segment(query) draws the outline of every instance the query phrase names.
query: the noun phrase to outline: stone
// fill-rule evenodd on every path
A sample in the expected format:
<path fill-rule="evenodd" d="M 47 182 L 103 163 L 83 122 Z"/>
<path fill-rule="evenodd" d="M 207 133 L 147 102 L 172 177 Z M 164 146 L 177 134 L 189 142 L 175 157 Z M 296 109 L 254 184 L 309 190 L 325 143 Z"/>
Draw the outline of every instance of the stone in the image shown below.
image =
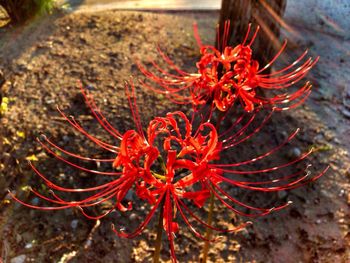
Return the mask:
<path fill-rule="evenodd" d="M 350 118 L 350 110 L 349 110 L 345 108 L 344 107 L 341 111 L 341 112 L 345 117 Z"/>
<path fill-rule="evenodd" d="M 72 220 L 70 225 L 73 230 L 75 230 L 78 226 L 79 221 L 77 219 L 73 219 L 75 220 Z"/>
<path fill-rule="evenodd" d="M 288 151 L 287 156 L 292 159 L 294 159 L 300 157 L 302 153 L 300 149 L 301 148 L 296 147 L 294 147 Z"/>
<path fill-rule="evenodd" d="M 39 205 L 39 198 L 36 197 L 32 199 L 31 204 L 35 206 Z"/>
<path fill-rule="evenodd" d="M 133 195 L 133 191 L 131 190 L 129 190 L 125 196 L 125 199 L 131 201 L 133 201 L 133 197 L 134 199 Z"/>
<path fill-rule="evenodd" d="M 138 217 L 136 213 L 131 213 L 129 217 L 130 220 L 132 221 L 137 219 Z"/>
<path fill-rule="evenodd" d="M 283 199 L 287 197 L 287 195 L 288 195 L 286 191 L 282 190 L 283 191 L 278 191 L 278 193 L 277 194 L 279 199 Z"/>
<path fill-rule="evenodd" d="M 17 256 L 11 259 L 10 262 L 11 263 L 24 263 L 26 259 L 26 255 L 21 255 Z"/>

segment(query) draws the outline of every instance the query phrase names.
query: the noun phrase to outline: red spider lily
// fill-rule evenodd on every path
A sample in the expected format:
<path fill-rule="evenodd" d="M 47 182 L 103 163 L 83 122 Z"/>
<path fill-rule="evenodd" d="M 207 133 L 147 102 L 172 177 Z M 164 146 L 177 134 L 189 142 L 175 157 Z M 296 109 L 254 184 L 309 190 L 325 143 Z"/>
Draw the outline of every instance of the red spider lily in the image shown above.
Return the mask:
<path fill-rule="evenodd" d="M 149 123 L 146 133 L 142 127 L 132 84 L 132 94 L 126 89 L 131 111 L 137 128 L 121 133 L 108 122 L 95 103 L 91 95 L 82 89 L 87 105 L 96 119 L 106 131 L 119 141 L 118 147 L 103 141 L 88 133 L 73 117 L 69 118 L 60 110 L 61 115 L 77 130 L 98 146 L 112 153 L 116 157 L 109 159 L 99 159 L 82 156 L 68 151 L 60 147 L 44 136 L 38 140 L 46 151 L 67 164 L 85 172 L 112 177 L 112 181 L 94 187 L 79 189 L 64 188 L 52 182 L 30 163 L 32 168 L 51 190 L 52 197 L 45 196 L 33 189 L 31 191 L 39 197 L 56 205 L 44 208 L 23 202 L 13 195 L 14 199 L 28 207 L 45 210 L 54 210 L 75 207 L 80 208 L 83 214 L 90 219 L 100 219 L 116 209 L 123 212 L 132 209 L 132 202 L 125 207 L 122 203 L 126 194 L 130 189 L 134 189 L 137 196 L 151 206 L 147 216 L 139 226 L 131 234 L 113 227 L 114 232 L 121 237 L 132 238 L 142 233 L 158 210 L 162 213 L 163 225 L 169 241 L 172 261 L 176 262 L 174 243 L 175 234 L 180 230 L 176 218 L 180 217 L 194 235 L 203 240 L 207 240 L 193 224 L 221 232 L 232 232 L 240 230 L 251 222 L 244 223 L 232 229 L 223 229 L 209 225 L 200 218 L 189 205 L 192 204 L 201 209 L 212 192 L 225 207 L 241 216 L 254 217 L 261 216 L 286 207 L 289 203 L 270 208 L 255 207 L 244 203 L 233 197 L 224 189 L 223 184 L 254 191 L 273 192 L 295 188 L 315 180 L 324 174 L 327 169 L 312 178 L 305 169 L 273 180 L 256 181 L 252 182 L 237 179 L 239 175 L 262 174 L 282 169 L 295 163 L 303 161 L 311 152 L 310 151 L 293 161 L 273 167 L 257 170 L 241 170 L 236 168 L 254 163 L 274 153 L 296 136 L 297 131 L 293 133 L 280 145 L 252 159 L 236 163 L 226 164 L 220 163 L 220 153 L 246 141 L 259 131 L 270 117 L 270 113 L 253 132 L 247 133 L 248 128 L 255 119 L 257 112 L 252 115 L 245 124 L 243 116 L 239 117 L 228 130 L 219 134 L 214 126 L 210 122 L 202 121 L 196 125 L 194 116 L 191 121 L 180 111 L 169 113 L 164 117 L 156 117 Z M 106 172 L 88 169 L 61 156 L 65 155 L 85 161 L 110 163 L 116 171 Z M 108 211 L 96 216 L 89 215 L 85 209 L 111 200 L 115 205 Z M 78 193 L 84 192 L 92 194 L 83 200 L 66 201 L 55 193 L 58 191 Z M 254 211 L 252 214 L 241 211 L 239 207 Z M 232 132 L 238 125 L 242 126 L 238 131 Z M 236 179 L 232 179 L 231 175 L 235 175 Z"/>
<path fill-rule="evenodd" d="M 264 71 L 270 67 L 275 62 L 285 49 L 287 41 L 284 42 L 281 48 L 269 63 L 260 69 L 259 63 L 253 59 L 251 47 L 259 30 L 258 26 L 249 42 L 248 41 L 251 30 L 251 25 L 249 25 L 244 41 L 235 47 L 227 45 L 229 37 L 229 32 L 230 22 L 226 21 L 223 36 L 221 43 L 220 51 L 215 47 L 208 45 L 203 45 L 198 33 L 196 24 L 194 28 L 195 37 L 200 48 L 201 59 L 196 63 L 198 73 L 190 73 L 183 71 L 176 66 L 173 61 L 158 48 L 158 52 L 171 70 L 177 72 L 175 74 L 163 69 L 155 62 L 150 60 L 153 70 L 147 68 L 138 62 L 138 65 L 141 71 L 148 79 L 157 85 L 153 86 L 141 80 L 143 86 L 159 93 L 166 94 L 170 100 L 180 104 L 185 104 L 190 103 L 196 106 L 203 104 L 210 103 L 221 111 L 226 111 L 234 105 L 235 101 L 239 101 L 247 112 L 252 112 L 257 105 L 266 105 L 270 106 L 276 110 L 286 110 L 297 106 L 307 99 L 311 91 L 311 85 L 308 81 L 300 88 L 296 91 L 288 93 L 283 93 L 270 97 L 262 97 L 257 94 L 257 89 L 281 91 L 293 85 L 303 78 L 315 64 L 318 60 L 318 56 L 316 59 L 309 58 L 305 60 L 307 54 L 307 50 L 291 64 L 270 74 L 264 74 Z M 287 106 L 282 106 L 285 104 L 290 104 Z"/>
<path fill-rule="evenodd" d="M 146 160 L 141 167 L 154 176 L 149 183 L 150 187 L 146 191 L 148 196 L 153 196 L 156 201 L 145 219 L 133 233 L 127 233 L 113 229 L 121 237 L 132 238 L 140 234 L 151 220 L 159 207 L 162 212 L 164 228 L 168 237 L 172 259 L 176 261 L 173 242 L 176 233 L 179 229 L 178 223 L 174 221 L 178 213 L 194 235 L 203 240 L 207 240 L 194 226 L 192 221 L 206 228 L 221 232 L 230 232 L 239 230 L 251 222 L 247 222 L 234 229 L 222 229 L 208 225 L 196 215 L 186 202 L 192 200 L 197 207 L 201 208 L 212 192 L 219 201 L 230 210 L 242 216 L 251 217 L 262 216 L 284 208 L 290 204 L 289 202 L 276 207 L 268 208 L 254 207 L 244 203 L 233 197 L 223 188 L 224 184 L 249 190 L 265 192 L 273 192 L 296 188 L 316 180 L 326 172 L 328 167 L 314 177 L 310 177 L 310 172 L 307 171 L 308 165 L 303 169 L 297 172 L 282 176 L 277 179 L 251 182 L 231 179 L 230 175 L 237 175 L 260 174 L 278 170 L 302 161 L 312 152 L 310 151 L 290 162 L 269 168 L 257 170 L 236 170 L 232 168 L 251 164 L 271 155 L 281 148 L 295 137 L 298 130 L 291 134 L 283 143 L 252 159 L 230 164 L 219 164 L 221 152 L 229 149 L 249 139 L 261 129 L 270 117 L 270 113 L 253 132 L 246 134 L 246 131 L 255 118 L 255 114 L 235 133 L 231 133 L 230 129 L 219 135 L 215 127 L 209 122 L 201 122 L 198 128 L 193 128 L 193 121 L 189 121 L 183 112 L 168 113 L 166 117 L 159 117 L 150 122 L 147 132 L 147 143 L 162 152 L 164 157 L 158 157 L 159 164 L 156 169 Z M 246 214 L 236 207 L 239 206 L 256 212 Z M 243 118 L 239 118 L 232 126 L 235 126 L 242 122 Z M 152 159 L 156 161 L 156 156 Z"/>

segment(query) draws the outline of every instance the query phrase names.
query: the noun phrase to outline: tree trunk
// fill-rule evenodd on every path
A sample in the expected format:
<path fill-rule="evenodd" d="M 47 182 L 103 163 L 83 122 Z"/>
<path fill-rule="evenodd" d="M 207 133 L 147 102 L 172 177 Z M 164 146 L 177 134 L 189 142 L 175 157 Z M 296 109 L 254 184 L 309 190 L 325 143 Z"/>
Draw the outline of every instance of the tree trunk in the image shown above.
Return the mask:
<path fill-rule="evenodd" d="M 246 34 L 249 23 L 252 23 L 252 28 L 251 37 L 257 25 L 259 25 L 261 29 L 257 36 L 253 46 L 253 56 L 263 66 L 271 59 L 280 46 L 279 35 L 279 29 L 281 24 L 283 25 L 282 17 L 285 10 L 287 0 L 222 0 L 222 4 L 219 23 L 220 33 L 220 39 L 222 39 L 224 24 L 226 20 L 230 20 L 230 32 L 231 37 L 229 43 L 234 46 L 242 42 Z M 218 48 L 218 43 L 215 44 Z"/>

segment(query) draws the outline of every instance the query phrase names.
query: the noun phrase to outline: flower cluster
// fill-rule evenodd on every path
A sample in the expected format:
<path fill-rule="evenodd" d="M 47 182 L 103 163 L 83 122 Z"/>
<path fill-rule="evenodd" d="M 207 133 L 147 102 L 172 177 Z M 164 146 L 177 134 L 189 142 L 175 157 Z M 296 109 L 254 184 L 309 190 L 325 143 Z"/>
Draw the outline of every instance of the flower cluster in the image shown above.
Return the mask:
<path fill-rule="evenodd" d="M 194 31 L 201 55 L 200 59 L 196 64 L 198 71 L 197 73 L 190 73 L 183 71 L 177 67 L 171 59 L 158 48 L 158 52 L 171 69 L 177 73 L 173 74 L 163 69 L 154 61 L 150 61 L 153 69 L 148 69 L 140 63 L 138 65 L 143 74 L 152 82 L 157 85 L 153 86 L 144 81 L 141 81 L 144 87 L 154 90 L 159 93 L 166 94 L 170 100 L 180 104 L 185 103 L 190 103 L 198 106 L 207 103 L 211 104 L 221 111 L 226 111 L 230 109 L 236 101 L 239 101 L 247 112 L 252 112 L 257 105 L 268 105 L 277 110 L 284 110 L 293 108 L 302 103 L 307 98 L 311 91 L 311 84 L 307 82 L 295 91 L 288 93 L 280 93 L 277 95 L 269 97 L 264 97 L 257 91 L 262 90 L 273 90 L 280 91 L 293 85 L 303 78 L 319 59 L 306 58 L 307 50 L 291 64 L 270 74 L 263 73 L 278 59 L 286 47 L 287 42 L 285 41 L 273 59 L 264 67 L 260 68 L 258 61 L 253 58 L 253 52 L 251 47 L 259 30 L 258 26 L 248 43 L 251 30 L 250 24 L 245 37 L 242 43 L 236 46 L 227 46 L 230 22 L 226 22 L 225 25 L 223 38 L 221 44 L 221 51 L 213 46 L 202 44 L 196 26 Z"/>
<path fill-rule="evenodd" d="M 145 129 L 141 123 L 141 119 L 136 103 L 134 82 L 124 86 L 136 128 L 122 132 L 116 129 L 105 117 L 95 102 L 91 94 L 81 85 L 81 90 L 86 103 L 92 114 L 105 131 L 116 140 L 117 144 L 110 144 L 89 133 L 74 117 L 69 117 L 58 108 L 59 113 L 74 128 L 99 147 L 113 155 L 110 159 L 87 157 L 67 150 L 57 145 L 44 135 L 37 140 L 47 152 L 66 164 L 82 171 L 110 178 L 109 182 L 92 187 L 78 189 L 64 187 L 56 184 L 44 175 L 30 162 L 32 169 L 45 183 L 50 190 L 50 196 L 45 195 L 34 189 L 30 191 L 43 200 L 53 204 L 49 206 L 38 206 L 23 201 L 10 192 L 14 199 L 27 207 L 45 210 L 55 210 L 76 207 L 88 218 L 96 220 L 106 216 L 115 210 L 125 212 L 133 209 L 133 202 L 126 200 L 127 193 L 132 190 L 140 201 L 145 203 L 149 209 L 148 214 L 133 232 L 128 233 L 120 227 L 113 226 L 113 231 L 120 237 L 133 238 L 141 233 L 159 210 L 160 221 L 169 241 L 171 258 L 176 263 L 174 243 L 175 235 L 179 230 L 178 218 L 183 221 L 195 236 L 207 242 L 217 240 L 209 235 L 203 235 L 203 231 L 234 232 L 248 225 L 250 220 L 232 228 L 220 228 L 202 220 L 194 208 L 203 209 L 207 200 L 215 198 L 230 211 L 245 217 L 259 217 L 284 208 L 291 203 L 287 202 L 274 207 L 256 207 L 246 203 L 231 195 L 228 189 L 237 188 L 248 191 L 267 192 L 274 192 L 296 188 L 316 180 L 326 172 L 328 167 L 312 177 L 304 161 L 311 154 L 311 150 L 288 162 L 270 167 L 258 169 L 251 168 L 253 164 L 274 154 L 293 139 L 298 134 L 298 129 L 287 137 L 285 141 L 261 154 L 236 163 L 225 163 L 221 155 L 226 151 L 232 151 L 258 133 L 270 118 L 274 111 L 285 109 L 279 105 L 296 100 L 289 108 L 295 107 L 307 97 L 310 91 L 310 84 L 306 85 L 294 93 L 277 95 L 271 98 L 264 98 L 257 95 L 256 89 L 282 89 L 290 86 L 303 77 L 307 73 L 317 60 L 309 59 L 296 69 L 294 67 L 305 57 L 306 52 L 295 62 L 289 66 L 271 74 L 262 74 L 277 58 L 283 50 L 285 45 L 272 61 L 260 70 L 257 60 L 252 59 L 251 47 L 258 29 L 247 45 L 250 31 L 250 26 L 243 43 L 235 47 L 226 46 L 228 35 L 228 24 L 226 24 L 224 38 L 222 42 L 222 53 L 212 46 L 203 46 L 196 32 L 196 38 L 201 50 L 201 58 L 197 65 L 198 73 L 190 74 L 180 70 L 161 50 L 160 53 L 165 60 L 179 75 L 172 74 L 162 69 L 153 61 L 152 66 L 165 76 L 159 77 L 139 64 L 141 71 L 149 78 L 161 86 L 157 89 L 143 82 L 146 87 L 168 95 L 170 100 L 179 103 L 191 103 L 195 106 L 206 104 L 212 104 L 209 110 L 195 108 L 190 118 L 180 111 L 169 112 L 163 117 L 154 117 Z M 221 131 L 220 126 L 237 99 L 241 102 L 246 112 L 240 116 L 225 130 Z M 108 163 L 112 171 L 93 170 L 70 160 L 73 158 L 88 162 Z M 255 128 L 251 127 L 264 104 L 273 106 L 270 112 Z M 113 204 L 112 208 L 97 215 L 92 215 L 88 212 L 89 208 L 101 205 L 107 202 Z M 87 197 L 68 200 L 62 198 L 61 193 L 85 193 Z M 269 180 L 252 180 L 245 175 L 273 173 Z M 294 173 L 290 173 L 285 168 L 297 163 L 301 163 Z M 276 171 L 280 171 L 280 176 L 276 177 Z M 182 93 L 191 91 L 187 96 Z M 217 109 L 218 115 L 212 113 Z"/>
<path fill-rule="evenodd" d="M 202 239 L 207 240 L 193 225 L 192 220 L 204 228 L 209 228 L 216 231 L 229 232 L 237 231 L 250 223 L 249 221 L 231 229 L 222 229 L 209 225 L 194 213 L 189 203 L 193 203 L 197 207 L 201 209 L 211 193 L 228 209 L 240 215 L 250 217 L 262 216 L 285 207 L 290 203 L 283 204 L 277 207 L 262 208 L 243 203 L 228 193 L 223 185 L 227 184 L 231 186 L 254 191 L 271 192 L 295 188 L 315 180 L 324 174 L 326 169 L 314 177 L 310 177 L 307 167 L 295 173 L 282 176 L 278 179 L 252 182 L 235 179 L 231 176 L 271 172 L 304 160 L 312 151 L 307 152 L 295 160 L 281 165 L 258 170 L 236 169 L 258 161 L 274 153 L 294 138 L 298 130 L 293 133 L 281 144 L 254 158 L 236 163 L 226 164 L 220 164 L 220 153 L 231 149 L 247 140 L 257 133 L 270 117 L 270 113 L 252 133 L 245 133 L 254 118 L 255 114 L 243 123 L 245 118 L 240 117 L 233 123 L 231 128 L 219 134 L 214 125 L 209 122 L 194 123 L 194 118 L 190 121 L 182 111 L 169 113 L 164 117 L 156 117 L 149 123 L 146 134 L 141 126 L 139 113 L 132 97 L 128 94 L 136 129 L 121 133 L 110 124 L 98 108 L 91 95 L 82 88 L 86 103 L 97 120 L 106 131 L 120 141 L 118 146 L 114 146 L 95 137 L 87 132 L 73 117 L 69 117 L 59 109 L 60 114 L 66 119 L 68 123 L 97 145 L 115 155 L 113 159 L 99 159 L 82 156 L 68 151 L 55 144 L 45 136 L 40 136 L 39 142 L 47 152 L 69 165 L 86 172 L 111 177 L 110 182 L 90 188 L 80 189 L 65 188 L 54 183 L 42 174 L 34 165 L 30 163 L 32 168 L 51 190 L 51 197 L 43 195 L 34 189 L 30 189 L 33 193 L 44 200 L 55 204 L 55 206 L 43 207 L 25 203 L 13 195 L 14 199 L 28 207 L 45 210 L 54 210 L 78 207 L 87 218 L 94 219 L 99 219 L 117 209 L 123 212 L 132 209 L 132 202 L 126 206 L 122 203 L 128 191 L 133 190 L 138 197 L 151 205 L 150 211 L 144 220 L 134 232 L 127 233 L 113 227 L 114 232 L 121 237 L 132 238 L 141 233 L 148 224 L 158 209 L 162 209 L 163 225 L 169 240 L 172 259 L 176 261 L 175 252 L 173 242 L 175 234 L 180 229 L 175 219 L 180 216 L 194 235 Z M 88 169 L 66 159 L 63 155 L 87 161 L 110 163 L 116 170 L 111 172 L 105 172 Z M 84 209 L 112 200 L 114 204 L 112 208 L 97 216 L 89 215 Z M 90 192 L 90 196 L 82 200 L 63 200 L 57 192 L 73 192 L 77 193 Z M 242 123 L 242 127 L 233 134 L 232 129 Z M 243 212 L 239 207 L 253 211 L 252 213 Z"/>

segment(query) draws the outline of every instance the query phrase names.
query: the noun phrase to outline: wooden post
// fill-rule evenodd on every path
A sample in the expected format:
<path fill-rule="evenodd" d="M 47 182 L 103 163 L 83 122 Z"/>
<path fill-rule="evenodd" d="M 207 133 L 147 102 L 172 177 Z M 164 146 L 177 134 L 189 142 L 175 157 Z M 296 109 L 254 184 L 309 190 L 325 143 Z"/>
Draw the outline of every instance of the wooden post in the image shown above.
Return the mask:
<path fill-rule="evenodd" d="M 222 0 L 222 4 L 219 21 L 220 29 L 220 37 L 223 33 L 224 23 L 226 20 L 230 20 L 231 38 L 229 42 L 232 45 L 236 45 L 242 42 L 246 33 L 249 23 L 252 23 L 252 28 L 253 32 L 258 24 L 261 28 L 255 41 L 253 47 L 253 57 L 258 60 L 261 65 L 265 65 L 273 56 L 280 46 L 279 33 L 280 25 L 284 23 L 282 19 L 285 9 L 287 0 Z"/>

